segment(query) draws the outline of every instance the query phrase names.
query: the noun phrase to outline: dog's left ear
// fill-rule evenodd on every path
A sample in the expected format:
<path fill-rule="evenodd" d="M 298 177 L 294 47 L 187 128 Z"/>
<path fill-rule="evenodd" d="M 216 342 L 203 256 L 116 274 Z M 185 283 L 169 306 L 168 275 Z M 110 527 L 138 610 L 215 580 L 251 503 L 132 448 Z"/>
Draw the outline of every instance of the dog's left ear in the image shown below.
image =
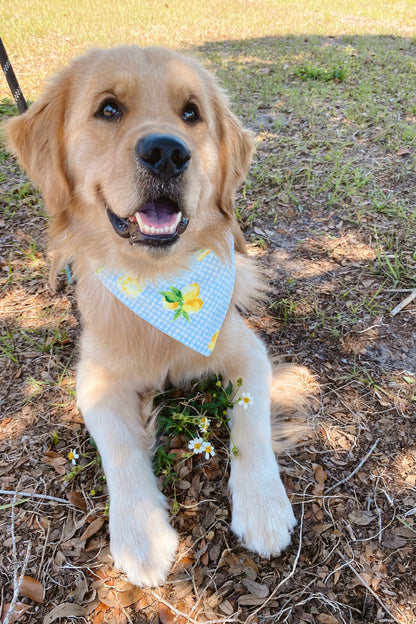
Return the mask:
<path fill-rule="evenodd" d="M 231 225 L 235 241 L 235 248 L 245 254 L 246 249 L 244 239 L 234 209 L 235 192 L 241 183 L 245 180 L 252 157 L 254 146 L 254 136 L 249 130 L 244 129 L 238 120 L 230 110 L 225 98 L 221 93 L 217 107 L 218 119 L 220 126 L 220 154 L 219 158 L 220 180 L 217 202 L 220 208 L 231 221 Z"/>

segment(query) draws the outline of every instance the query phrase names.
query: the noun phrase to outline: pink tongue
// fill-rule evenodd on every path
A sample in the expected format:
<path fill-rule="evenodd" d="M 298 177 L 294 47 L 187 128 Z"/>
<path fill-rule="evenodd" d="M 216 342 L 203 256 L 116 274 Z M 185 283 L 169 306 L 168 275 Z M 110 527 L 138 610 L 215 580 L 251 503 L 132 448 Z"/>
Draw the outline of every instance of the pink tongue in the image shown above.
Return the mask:
<path fill-rule="evenodd" d="M 166 200 L 157 200 L 157 202 L 148 202 L 141 208 L 140 213 L 143 223 L 149 226 L 170 226 L 175 222 L 178 212 L 177 208 L 173 203 Z"/>

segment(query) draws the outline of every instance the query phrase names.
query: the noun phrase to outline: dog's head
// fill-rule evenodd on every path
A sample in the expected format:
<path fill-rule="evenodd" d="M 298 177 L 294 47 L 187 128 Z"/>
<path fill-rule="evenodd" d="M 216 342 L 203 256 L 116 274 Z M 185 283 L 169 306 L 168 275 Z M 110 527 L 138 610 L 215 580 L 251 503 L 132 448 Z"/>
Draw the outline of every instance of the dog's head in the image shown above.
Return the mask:
<path fill-rule="evenodd" d="M 192 247 L 191 240 L 204 238 L 204 231 L 217 232 L 229 228 L 233 231 L 237 248 L 243 250 L 244 244 L 233 210 L 234 192 L 246 175 L 252 152 L 252 136 L 240 124 L 230 111 L 226 99 L 209 73 L 196 62 L 164 49 L 129 46 L 108 50 L 94 50 L 75 60 L 47 84 L 41 97 L 22 117 L 11 120 L 7 128 L 9 143 L 33 181 L 42 191 L 52 222 L 52 232 L 83 232 L 93 246 L 100 241 L 102 249 L 116 247 L 123 256 L 167 258 L 173 249 Z"/>

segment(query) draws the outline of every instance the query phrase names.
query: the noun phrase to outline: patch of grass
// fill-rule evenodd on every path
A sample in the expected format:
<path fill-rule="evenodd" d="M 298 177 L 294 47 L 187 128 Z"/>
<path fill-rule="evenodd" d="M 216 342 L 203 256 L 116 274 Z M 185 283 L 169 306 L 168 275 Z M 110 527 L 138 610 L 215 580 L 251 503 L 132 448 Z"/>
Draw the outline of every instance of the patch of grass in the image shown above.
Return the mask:
<path fill-rule="evenodd" d="M 359 52 L 356 40 L 352 35 L 370 36 L 382 33 L 410 37 L 414 36 L 415 22 L 412 0 L 384 5 L 342 0 L 335 9 L 333 0 L 306 0 L 296 1 L 255 0 L 251 2 L 229 0 L 225 10 L 222 0 L 213 0 L 208 4 L 199 0 L 172 0 L 167 4 L 158 5 L 140 0 L 123 0 L 113 6 L 109 4 L 104 12 L 98 0 L 90 0 L 86 3 L 63 0 L 58 4 L 37 0 L 11 0 L 0 5 L 0 18 L 3 40 L 26 98 L 37 98 L 42 80 L 70 58 L 93 46 L 107 47 L 127 43 L 137 43 L 141 45 L 162 45 L 199 52 L 198 48 L 204 46 L 204 56 L 207 56 L 206 46 L 213 42 L 226 42 L 237 53 L 251 56 L 246 44 L 263 38 L 282 37 L 285 61 L 292 58 L 298 40 L 306 40 L 313 45 L 314 37 L 327 35 L 342 38 L 343 60 L 354 59 Z M 332 62 L 333 41 L 327 39 L 325 47 L 325 63 L 318 58 L 309 58 L 296 64 L 306 67 L 306 72 L 316 80 L 344 80 L 344 63 Z M 225 66 L 228 60 L 221 61 L 221 51 L 215 56 L 207 52 L 213 63 Z M 2 85 L 1 98 L 10 96 L 7 85 Z"/>
<path fill-rule="evenodd" d="M 373 269 L 389 280 L 392 288 L 404 288 L 408 286 L 416 287 L 416 267 L 415 256 L 396 248 L 394 253 L 383 253 L 377 248 L 377 261 Z"/>
<path fill-rule="evenodd" d="M 19 114 L 18 111 L 17 107 L 11 98 L 5 97 L 0 100 L 0 117 L 3 116 L 9 117 L 13 116 L 17 116 Z"/>
<path fill-rule="evenodd" d="M 294 72 L 296 76 L 303 80 L 316 80 L 324 82 L 329 82 L 333 81 L 338 82 L 342 82 L 346 80 L 347 74 L 346 68 L 341 66 L 330 68 L 315 66 L 309 63 L 295 67 Z"/>
<path fill-rule="evenodd" d="M 17 351 L 16 347 L 15 332 L 13 329 L 6 328 L 2 328 L 2 331 L 0 335 L 0 353 L 2 357 L 14 363 L 15 364 L 19 364 Z"/>
<path fill-rule="evenodd" d="M 48 327 L 40 329 L 24 328 L 15 325 L 15 326 L 3 329 L 0 337 L 0 354 L 5 358 L 18 365 L 20 358 L 24 358 L 27 353 L 50 354 L 58 354 L 66 352 L 68 349 L 73 347 L 72 342 L 68 337 L 68 329 L 65 327 L 52 328 Z"/>
<path fill-rule="evenodd" d="M 286 324 L 292 319 L 297 318 L 296 311 L 298 307 L 298 303 L 294 300 L 289 298 L 284 297 L 276 301 L 272 301 L 269 307 L 273 312 L 276 316 L 276 318 Z"/>
<path fill-rule="evenodd" d="M 8 219 L 13 218 L 19 210 L 34 207 L 40 216 L 45 217 L 45 213 L 40 206 L 41 200 L 40 193 L 26 178 L 17 185 L 9 186 L 1 199 L 0 206 L 2 207 L 4 216 Z M 8 181 L 8 173 L 3 173 L 4 179 L 0 181 L 7 185 Z M 10 161 L 10 156 L 6 151 L 4 161 L 7 165 Z"/>

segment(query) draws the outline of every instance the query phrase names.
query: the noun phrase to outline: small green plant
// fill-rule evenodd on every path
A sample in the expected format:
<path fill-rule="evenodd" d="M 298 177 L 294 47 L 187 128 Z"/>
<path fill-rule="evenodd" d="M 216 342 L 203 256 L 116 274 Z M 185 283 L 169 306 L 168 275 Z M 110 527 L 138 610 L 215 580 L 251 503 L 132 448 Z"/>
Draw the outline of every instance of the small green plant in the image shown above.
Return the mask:
<path fill-rule="evenodd" d="M 176 453 L 169 453 L 164 446 L 158 446 L 155 452 L 153 459 L 154 470 L 156 475 L 163 477 L 163 486 L 166 487 L 172 479 L 172 478 L 177 479 L 177 473 L 174 467 L 176 457 Z"/>
<path fill-rule="evenodd" d="M 18 187 L 16 188 L 15 192 L 15 196 L 19 199 L 24 199 L 31 196 L 32 194 L 36 193 L 31 183 L 27 181 L 22 184 Z M 36 245 L 35 241 L 34 244 Z"/>
<path fill-rule="evenodd" d="M 252 246 L 261 249 L 266 249 L 267 247 L 267 242 L 264 237 L 260 236 L 256 236 L 252 238 L 251 242 Z"/>
<path fill-rule="evenodd" d="M 415 267 L 412 267 L 413 261 L 411 258 L 399 249 L 395 249 L 393 253 L 383 253 L 378 247 L 376 250 L 376 257 L 377 263 L 374 270 L 393 282 L 393 288 L 395 288 L 400 284 L 406 285 L 415 281 L 412 271 Z"/>
<path fill-rule="evenodd" d="M 294 72 L 296 76 L 303 80 L 313 80 L 325 82 L 335 81 L 336 82 L 345 82 L 347 75 L 347 70 L 343 67 L 341 65 L 330 68 L 326 68 L 321 66 L 313 66 L 310 62 L 295 68 Z"/>
<path fill-rule="evenodd" d="M 0 115 L 3 115 L 9 117 L 18 115 L 18 111 L 17 107 L 13 101 L 9 98 L 3 98 L 0 102 Z"/>
<path fill-rule="evenodd" d="M 296 309 L 297 305 L 296 302 L 289 298 L 284 297 L 270 304 L 270 309 L 274 311 L 277 318 L 286 324 L 292 319 L 296 316 Z"/>
<path fill-rule="evenodd" d="M 67 455 L 68 459 L 72 464 L 72 470 L 64 476 L 64 481 L 69 481 L 86 470 L 94 466 L 101 466 L 101 458 L 98 452 L 97 446 L 91 437 L 89 440 L 89 445 L 90 449 L 83 453 L 81 453 L 81 458 L 87 459 L 87 463 L 81 464 L 77 463 L 80 456 L 76 449 L 71 449 Z M 102 481 L 102 477 L 98 478 Z"/>
<path fill-rule="evenodd" d="M 17 352 L 16 348 L 15 337 L 15 329 L 10 329 L 12 330 L 5 329 L 0 337 L 0 355 L 12 361 L 13 363 L 18 364 Z"/>
<path fill-rule="evenodd" d="M 394 396 L 374 379 L 372 375 L 366 367 L 358 364 L 356 358 L 354 358 L 352 370 L 350 374 L 345 377 L 345 380 L 349 382 L 354 382 L 361 385 L 366 386 L 372 390 L 378 398 L 381 395 L 385 395 L 384 396 L 394 400 Z"/>
<path fill-rule="evenodd" d="M 228 423 L 227 410 L 233 408 L 237 403 L 246 407 L 254 400 L 247 392 L 238 397 L 238 391 L 242 384 L 242 379 L 237 379 L 235 388 L 230 380 L 225 386 L 221 377 L 214 375 L 203 381 L 192 383 L 188 391 L 173 389 L 156 397 L 155 404 L 161 406 L 158 421 L 158 433 L 160 442 L 154 456 L 154 468 L 156 475 L 164 477 L 164 486 L 173 481 L 173 487 L 178 477 L 177 470 L 179 462 L 185 461 L 193 455 L 205 455 L 206 460 L 215 455 L 215 450 L 211 440 L 213 431 Z M 176 453 L 170 452 L 169 443 L 172 436 L 183 435 L 188 441 L 188 452 L 182 453 L 179 458 Z M 233 443 L 232 452 L 237 457 L 238 450 Z"/>

